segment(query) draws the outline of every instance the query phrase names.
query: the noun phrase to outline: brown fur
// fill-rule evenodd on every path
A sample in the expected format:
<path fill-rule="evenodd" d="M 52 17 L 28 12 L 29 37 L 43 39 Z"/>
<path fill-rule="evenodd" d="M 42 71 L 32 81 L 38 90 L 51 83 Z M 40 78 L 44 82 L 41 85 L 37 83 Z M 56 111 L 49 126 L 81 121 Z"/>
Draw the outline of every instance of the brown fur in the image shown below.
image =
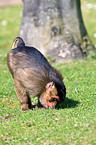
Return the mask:
<path fill-rule="evenodd" d="M 60 101 L 60 97 L 64 99 L 65 95 L 64 98 L 62 95 L 61 97 L 61 92 L 64 95 L 64 90 L 66 94 L 66 92 L 65 87 L 62 81 L 62 77 L 61 73 L 52 67 L 51 66 L 44 56 L 36 49 L 32 47 L 25 46 L 25 44 L 21 37 L 17 37 L 14 41 L 12 47 L 12 49 L 9 53 L 7 57 L 7 63 L 10 71 L 14 79 L 14 87 L 17 95 L 21 104 L 21 110 L 27 110 L 33 108 L 30 95 L 34 96 L 38 96 L 39 100 L 39 102 L 43 107 L 48 108 L 55 108 L 56 104 Z M 15 46 L 16 44 L 16 48 L 14 48 Z"/>

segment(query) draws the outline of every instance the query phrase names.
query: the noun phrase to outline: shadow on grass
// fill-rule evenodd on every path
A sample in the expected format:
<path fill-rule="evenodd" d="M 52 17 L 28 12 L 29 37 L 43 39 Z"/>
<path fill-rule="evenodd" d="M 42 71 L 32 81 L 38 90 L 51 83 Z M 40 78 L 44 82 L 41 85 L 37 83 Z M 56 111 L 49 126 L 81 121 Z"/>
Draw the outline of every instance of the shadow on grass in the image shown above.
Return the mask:
<path fill-rule="evenodd" d="M 80 105 L 80 102 L 78 101 L 72 100 L 74 99 L 66 98 L 65 101 L 57 105 L 56 108 L 57 109 L 71 108 L 74 108 L 78 106 L 79 103 Z"/>

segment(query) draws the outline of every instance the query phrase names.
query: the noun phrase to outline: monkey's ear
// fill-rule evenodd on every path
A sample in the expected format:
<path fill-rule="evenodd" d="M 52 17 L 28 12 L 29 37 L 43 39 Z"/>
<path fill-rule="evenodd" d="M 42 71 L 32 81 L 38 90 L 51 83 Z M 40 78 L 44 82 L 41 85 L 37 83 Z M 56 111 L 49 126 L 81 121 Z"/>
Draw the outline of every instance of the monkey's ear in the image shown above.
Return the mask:
<path fill-rule="evenodd" d="M 50 82 L 46 85 L 46 89 L 50 88 L 50 87 L 54 88 L 55 86 L 56 85 L 52 82 Z"/>

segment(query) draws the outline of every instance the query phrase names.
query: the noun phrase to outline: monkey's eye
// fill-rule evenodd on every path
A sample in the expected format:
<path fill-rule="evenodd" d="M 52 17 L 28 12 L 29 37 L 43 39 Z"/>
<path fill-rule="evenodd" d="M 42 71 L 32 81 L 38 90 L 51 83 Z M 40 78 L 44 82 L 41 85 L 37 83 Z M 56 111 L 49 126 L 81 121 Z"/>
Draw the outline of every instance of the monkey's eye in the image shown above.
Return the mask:
<path fill-rule="evenodd" d="M 53 101 L 58 101 L 58 99 L 54 98 L 53 97 Z"/>
<path fill-rule="evenodd" d="M 49 102 L 54 102 L 54 101 L 58 102 L 58 99 L 54 98 L 50 99 L 52 100 L 49 100 Z"/>
<path fill-rule="evenodd" d="M 48 86 L 54 88 L 54 84 L 50 85 Z"/>

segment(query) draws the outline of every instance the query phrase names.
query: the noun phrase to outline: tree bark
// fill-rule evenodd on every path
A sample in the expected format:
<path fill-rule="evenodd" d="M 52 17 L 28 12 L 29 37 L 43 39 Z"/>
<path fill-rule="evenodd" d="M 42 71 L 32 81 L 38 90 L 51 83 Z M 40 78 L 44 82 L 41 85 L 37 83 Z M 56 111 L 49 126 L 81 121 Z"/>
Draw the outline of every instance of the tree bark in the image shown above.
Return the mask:
<path fill-rule="evenodd" d="M 66 59 L 74 59 L 72 58 L 80 59 L 84 57 L 82 56 L 88 55 L 93 48 L 93 46 L 87 34 L 87 32 L 84 25 L 81 12 L 80 4 L 80 0 L 27 0 L 23 0 L 23 14 L 21 26 L 19 36 L 20 36 L 25 40 L 26 44 L 27 45 L 36 47 L 38 49 L 46 56 L 52 57 L 53 59 L 59 61 L 57 62 L 62 62 Z"/>

